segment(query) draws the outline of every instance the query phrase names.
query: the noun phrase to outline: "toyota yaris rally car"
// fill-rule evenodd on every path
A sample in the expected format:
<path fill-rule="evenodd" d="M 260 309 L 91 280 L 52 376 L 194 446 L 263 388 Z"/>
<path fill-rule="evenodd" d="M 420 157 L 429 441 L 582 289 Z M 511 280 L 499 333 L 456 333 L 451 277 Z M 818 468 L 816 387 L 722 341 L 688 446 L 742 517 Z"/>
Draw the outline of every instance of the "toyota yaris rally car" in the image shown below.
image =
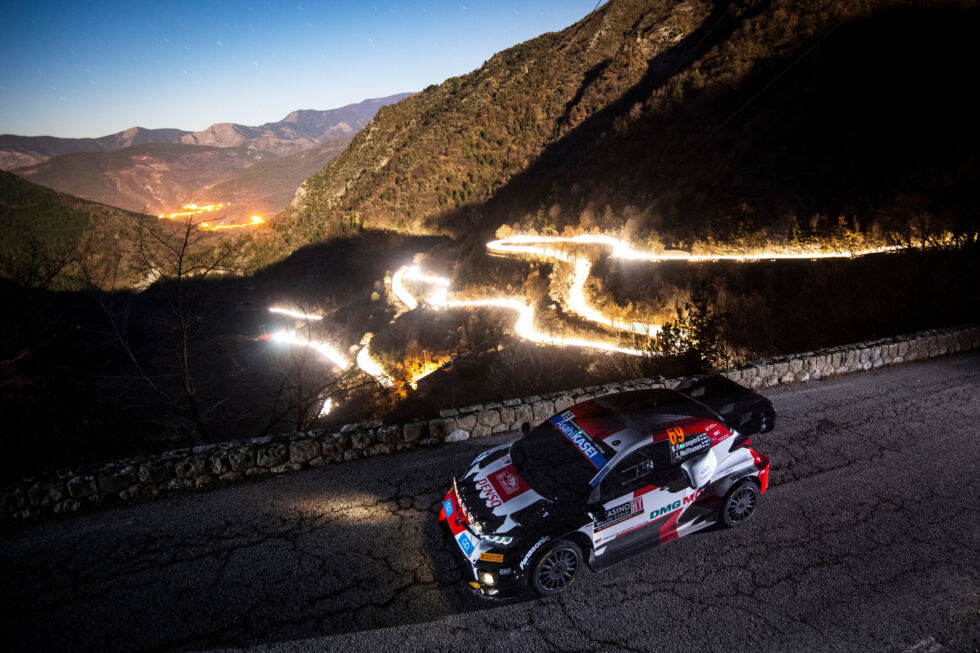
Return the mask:
<path fill-rule="evenodd" d="M 768 484 L 769 460 L 752 449 L 748 436 L 773 429 L 775 413 L 769 399 L 718 376 L 691 382 L 675 390 L 657 389 L 619 393 L 579 403 L 547 420 L 517 440 L 480 453 L 464 476 L 455 478 L 439 513 L 474 574 L 470 586 L 485 598 L 513 597 L 530 589 L 545 597 L 567 589 L 585 562 L 597 570 L 649 547 L 665 543 L 715 524 L 734 527 L 751 518 Z"/>

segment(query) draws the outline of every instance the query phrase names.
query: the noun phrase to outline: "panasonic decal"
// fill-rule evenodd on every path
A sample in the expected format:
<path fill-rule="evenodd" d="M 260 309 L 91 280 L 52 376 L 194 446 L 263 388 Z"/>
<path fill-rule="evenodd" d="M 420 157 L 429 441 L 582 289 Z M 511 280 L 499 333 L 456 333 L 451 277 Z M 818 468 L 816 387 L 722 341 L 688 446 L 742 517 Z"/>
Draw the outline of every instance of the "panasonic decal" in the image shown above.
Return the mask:
<path fill-rule="evenodd" d="M 551 538 L 548 536 L 544 536 L 536 543 L 529 550 L 521 561 L 520 566 L 522 569 L 526 567 L 529 561 L 534 553 L 539 547 Z"/>

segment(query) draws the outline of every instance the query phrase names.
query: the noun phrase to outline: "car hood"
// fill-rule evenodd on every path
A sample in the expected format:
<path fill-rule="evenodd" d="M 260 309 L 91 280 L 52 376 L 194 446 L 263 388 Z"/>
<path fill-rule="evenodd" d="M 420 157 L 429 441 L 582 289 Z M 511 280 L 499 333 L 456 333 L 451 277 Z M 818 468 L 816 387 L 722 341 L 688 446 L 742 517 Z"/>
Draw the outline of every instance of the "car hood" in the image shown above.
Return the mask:
<path fill-rule="evenodd" d="M 511 442 L 487 451 L 480 455 L 465 475 L 456 481 L 457 499 L 461 501 L 471 524 L 479 527 L 483 533 L 508 534 L 534 520 L 547 516 L 547 500 L 528 486 L 518 473 L 510 457 Z"/>

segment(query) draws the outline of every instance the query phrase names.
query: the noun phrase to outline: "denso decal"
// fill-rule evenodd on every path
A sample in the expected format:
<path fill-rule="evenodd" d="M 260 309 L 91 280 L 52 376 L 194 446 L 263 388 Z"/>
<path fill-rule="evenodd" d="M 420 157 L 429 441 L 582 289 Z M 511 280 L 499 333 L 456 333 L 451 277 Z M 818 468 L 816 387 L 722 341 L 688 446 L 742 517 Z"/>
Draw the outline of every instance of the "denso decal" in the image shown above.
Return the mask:
<path fill-rule="evenodd" d="M 467 557 L 471 555 L 474 550 L 474 546 L 473 544 L 465 533 L 461 533 L 459 536 L 458 540 L 457 540 L 461 548 Z"/>
<path fill-rule="evenodd" d="M 650 519 L 656 519 L 681 508 L 682 503 L 680 498 L 672 503 L 653 510 L 650 513 Z"/>
<path fill-rule="evenodd" d="M 548 536 L 544 536 L 533 545 L 529 550 L 521 561 L 520 566 L 522 569 L 525 568 L 536 550 L 551 538 Z"/>
<path fill-rule="evenodd" d="M 476 481 L 476 485 L 480 492 L 480 496 L 486 499 L 487 503 L 491 508 L 495 508 L 501 506 L 503 502 L 497 493 L 490 481 L 486 478 L 483 478 Z"/>
<path fill-rule="evenodd" d="M 606 518 L 595 523 L 595 531 L 600 531 L 630 518 L 642 512 L 642 507 L 643 501 L 641 496 L 628 502 L 613 507 L 606 511 Z"/>
<path fill-rule="evenodd" d="M 488 479 L 499 497 L 505 502 L 518 495 L 530 489 L 524 482 L 517 473 L 514 465 L 510 465 L 490 475 Z"/>
<path fill-rule="evenodd" d="M 604 467 L 607 461 L 590 436 L 583 431 L 574 421 L 574 414 L 569 410 L 560 415 L 554 416 L 550 420 L 562 434 L 574 444 L 589 460 L 598 470 Z"/>

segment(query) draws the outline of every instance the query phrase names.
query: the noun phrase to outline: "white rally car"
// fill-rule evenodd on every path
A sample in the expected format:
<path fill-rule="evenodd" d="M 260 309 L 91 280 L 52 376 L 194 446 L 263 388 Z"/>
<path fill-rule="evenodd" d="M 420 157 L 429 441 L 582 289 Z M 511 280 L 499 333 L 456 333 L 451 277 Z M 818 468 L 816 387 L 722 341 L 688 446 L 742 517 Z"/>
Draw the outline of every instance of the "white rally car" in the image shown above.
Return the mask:
<path fill-rule="evenodd" d="M 594 569 L 602 568 L 651 546 L 671 541 L 714 524 L 734 527 L 750 519 L 768 485 L 769 460 L 752 449 L 748 436 L 773 429 L 775 413 L 767 398 L 716 375 L 690 383 L 675 390 L 658 389 L 619 393 L 579 403 L 526 432 L 522 438 L 481 453 L 464 476 L 456 479 L 443 501 L 440 516 L 474 572 L 471 588 L 487 599 L 516 596 L 530 588 L 544 597 L 568 588 L 585 561 Z"/>

